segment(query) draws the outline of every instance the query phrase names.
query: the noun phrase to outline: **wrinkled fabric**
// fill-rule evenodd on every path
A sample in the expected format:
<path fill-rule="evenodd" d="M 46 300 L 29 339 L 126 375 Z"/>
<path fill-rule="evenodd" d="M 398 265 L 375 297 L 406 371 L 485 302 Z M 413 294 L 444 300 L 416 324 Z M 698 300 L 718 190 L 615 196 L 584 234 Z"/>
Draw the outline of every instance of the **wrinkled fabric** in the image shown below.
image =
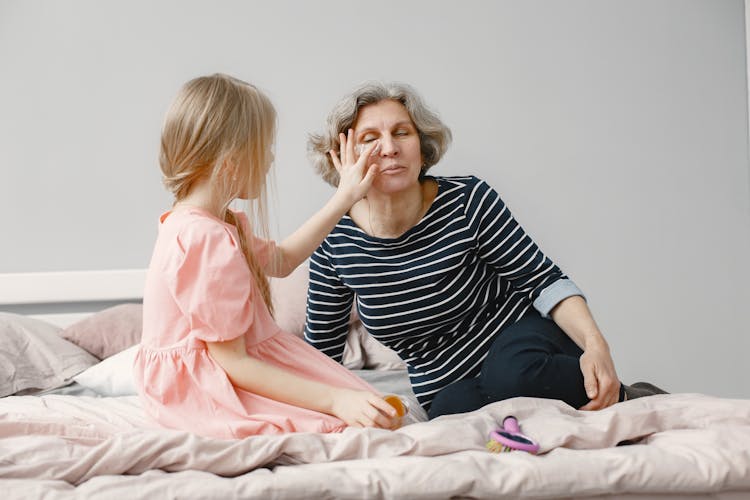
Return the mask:
<path fill-rule="evenodd" d="M 56 498 L 53 492 L 75 493 L 75 498 L 114 498 L 144 499 L 167 496 L 177 498 L 416 498 L 580 498 L 599 495 L 674 495 L 669 498 L 726 492 L 750 492 L 750 400 L 724 399 L 695 394 L 670 394 L 637 399 L 594 412 L 578 411 L 557 400 L 518 398 L 492 404 L 472 413 L 441 417 L 428 422 L 407 425 L 395 431 L 349 428 L 337 434 L 303 433 L 255 436 L 240 440 L 217 440 L 183 432 L 150 427 L 136 397 L 100 398 L 67 396 L 11 397 L 0 399 L 0 479 L 28 495 L 19 498 Z M 524 452 L 491 453 L 484 448 L 489 434 L 508 415 L 516 416 L 523 432 L 542 446 L 538 457 Z M 628 446 L 615 446 L 624 440 L 636 443 Z"/>

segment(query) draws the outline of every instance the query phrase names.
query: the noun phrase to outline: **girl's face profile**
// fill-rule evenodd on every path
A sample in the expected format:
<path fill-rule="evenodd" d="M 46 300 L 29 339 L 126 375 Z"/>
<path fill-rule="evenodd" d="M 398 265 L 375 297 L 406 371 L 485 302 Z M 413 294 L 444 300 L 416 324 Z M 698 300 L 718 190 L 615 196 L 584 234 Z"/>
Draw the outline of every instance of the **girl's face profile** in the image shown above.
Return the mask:
<path fill-rule="evenodd" d="M 237 163 L 237 172 L 235 177 L 240 187 L 238 199 L 249 200 L 256 199 L 259 195 L 259 186 L 250 186 L 251 174 L 251 169 L 258 168 L 253 165 L 248 153 L 240 156 L 244 159 Z M 275 144 L 269 141 L 270 146 L 266 149 L 265 159 L 260 167 L 262 170 L 261 182 L 265 184 L 266 178 L 272 166 L 275 159 L 275 151 L 274 153 Z"/>

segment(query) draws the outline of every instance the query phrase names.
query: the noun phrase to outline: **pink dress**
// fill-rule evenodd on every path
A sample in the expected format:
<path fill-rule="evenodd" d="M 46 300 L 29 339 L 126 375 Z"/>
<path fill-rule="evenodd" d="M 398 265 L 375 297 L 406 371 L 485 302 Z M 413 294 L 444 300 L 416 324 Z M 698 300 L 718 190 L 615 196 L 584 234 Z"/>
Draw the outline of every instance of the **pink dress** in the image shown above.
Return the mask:
<path fill-rule="evenodd" d="M 333 416 L 276 401 L 233 386 L 226 373 L 209 355 L 205 342 L 226 341 L 244 335 L 248 354 L 309 379 L 340 387 L 377 391 L 343 367 L 296 336 L 279 329 L 253 284 L 250 272 L 241 250 L 237 230 L 204 210 L 187 208 L 162 215 L 157 239 L 145 285 L 142 341 L 134 363 L 135 382 L 146 412 L 163 426 L 218 438 L 242 438 L 250 435 L 295 432 L 338 432 L 347 426 L 343 421 Z M 262 254 L 268 243 L 251 236 L 249 243 Z"/>

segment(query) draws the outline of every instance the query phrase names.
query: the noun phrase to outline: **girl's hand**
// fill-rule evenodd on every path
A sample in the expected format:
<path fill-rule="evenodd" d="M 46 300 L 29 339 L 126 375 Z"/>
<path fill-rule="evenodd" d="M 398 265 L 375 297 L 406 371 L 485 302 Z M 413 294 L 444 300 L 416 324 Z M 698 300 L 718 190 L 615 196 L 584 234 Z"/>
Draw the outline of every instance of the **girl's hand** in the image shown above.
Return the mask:
<path fill-rule="evenodd" d="M 336 389 L 333 395 L 332 414 L 344 421 L 347 425 L 355 427 L 377 427 L 387 429 L 394 429 L 399 426 L 401 420 L 392 406 L 376 394 L 366 391 L 347 389 Z"/>
<path fill-rule="evenodd" d="M 579 409 L 583 410 L 596 410 L 608 407 L 619 401 L 619 395 L 620 383 L 615 370 L 614 363 L 606 346 L 596 346 L 585 350 L 580 359 L 580 365 L 584 378 L 584 384 L 586 392 L 590 400 L 587 404 Z"/>
<path fill-rule="evenodd" d="M 332 150 L 329 152 L 333 163 L 339 175 L 338 193 L 345 195 L 352 205 L 363 198 L 369 190 L 377 173 L 377 165 L 368 163 L 370 157 L 379 146 L 379 141 L 373 141 L 366 145 L 358 157 L 356 153 L 353 136 L 353 129 L 348 129 L 348 136 L 340 132 L 340 149 L 339 154 Z"/>

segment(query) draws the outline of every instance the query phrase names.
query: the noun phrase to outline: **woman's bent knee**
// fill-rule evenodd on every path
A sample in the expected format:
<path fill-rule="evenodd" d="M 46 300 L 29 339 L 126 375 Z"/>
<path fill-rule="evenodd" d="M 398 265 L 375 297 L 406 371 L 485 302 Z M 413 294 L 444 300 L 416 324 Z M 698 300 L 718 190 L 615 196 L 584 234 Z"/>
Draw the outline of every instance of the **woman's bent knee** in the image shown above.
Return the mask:
<path fill-rule="evenodd" d="M 473 411 L 478 409 L 488 402 L 479 391 L 478 382 L 476 378 L 459 380 L 447 386 L 437 393 L 427 413 L 430 419 L 443 415 L 462 413 Z"/>

